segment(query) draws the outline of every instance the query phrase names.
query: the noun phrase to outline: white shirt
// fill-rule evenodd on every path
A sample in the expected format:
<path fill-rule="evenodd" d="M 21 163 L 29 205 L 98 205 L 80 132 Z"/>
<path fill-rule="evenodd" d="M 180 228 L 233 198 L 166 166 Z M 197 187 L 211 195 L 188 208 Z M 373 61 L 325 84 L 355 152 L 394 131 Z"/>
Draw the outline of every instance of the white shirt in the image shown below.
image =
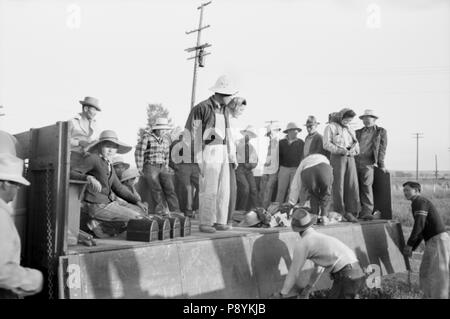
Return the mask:
<path fill-rule="evenodd" d="M 302 171 L 314 166 L 318 165 L 322 163 L 330 164 L 329 160 L 324 155 L 320 154 L 313 154 L 306 157 L 300 164 L 295 174 L 290 187 L 289 200 L 289 204 L 296 205 L 300 198 L 300 204 L 302 205 L 306 200 L 307 195 L 305 190 L 302 184 L 301 175 Z"/>
<path fill-rule="evenodd" d="M 270 150 L 270 156 L 269 154 L 269 150 L 268 148 L 268 153 L 266 161 L 267 167 L 265 164 L 263 170 L 263 174 L 274 174 L 278 172 L 279 166 L 279 138 L 275 136 L 273 136 L 270 140 L 269 144 Z"/>
<path fill-rule="evenodd" d="M 95 118 L 90 121 L 82 117 L 81 113 L 69 120 L 69 130 L 70 138 L 71 150 L 79 153 L 83 153 L 84 149 L 79 145 L 80 141 L 85 141 L 89 143 L 93 142 L 98 136 L 98 129 L 97 124 Z"/>
<path fill-rule="evenodd" d="M 41 283 L 42 277 L 41 273 L 34 269 L 25 268 L 20 266 L 21 241 L 16 228 L 11 217 L 12 213 L 13 213 L 11 207 L 7 205 L 5 201 L 0 198 L 0 288 L 10 290 L 19 288 L 20 289 L 28 291 L 34 291 L 38 289 Z"/>
<path fill-rule="evenodd" d="M 345 267 L 346 265 L 356 263 L 358 260 L 353 250 L 351 249 L 338 239 L 334 237 L 320 233 L 311 228 L 304 233 L 304 236 L 295 245 L 292 263 L 285 281 L 282 291 L 290 291 L 295 284 L 297 276 L 302 269 L 306 262 L 306 260 L 311 260 L 316 266 L 320 266 L 333 273 L 337 272 Z"/>

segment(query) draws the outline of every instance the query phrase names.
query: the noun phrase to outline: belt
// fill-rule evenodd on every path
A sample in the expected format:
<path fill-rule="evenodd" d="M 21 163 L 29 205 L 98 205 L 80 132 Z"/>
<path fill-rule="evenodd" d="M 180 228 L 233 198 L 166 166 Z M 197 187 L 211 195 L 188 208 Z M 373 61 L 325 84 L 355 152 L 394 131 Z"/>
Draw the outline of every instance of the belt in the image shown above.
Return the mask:
<path fill-rule="evenodd" d="M 341 269 L 336 272 L 330 274 L 331 278 L 334 280 L 335 280 L 350 276 L 349 275 L 349 271 L 350 272 L 358 267 L 360 267 L 359 262 L 354 262 L 356 263 L 348 264 Z"/>
<path fill-rule="evenodd" d="M 156 166 L 161 167 L 161 166 L 165 166 L 165 164 L 159 164 L 155 163 L 145 162 L 144 165 Z"/>

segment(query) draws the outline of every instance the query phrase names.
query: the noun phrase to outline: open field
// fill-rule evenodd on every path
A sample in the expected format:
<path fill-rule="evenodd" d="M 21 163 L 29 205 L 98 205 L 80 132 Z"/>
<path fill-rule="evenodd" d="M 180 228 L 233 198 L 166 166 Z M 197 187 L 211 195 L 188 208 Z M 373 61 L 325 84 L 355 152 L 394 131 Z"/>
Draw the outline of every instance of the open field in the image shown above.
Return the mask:
<path fill-rule="evenodd" d="M 434 184 L 434 180 L 420 180 L 422 187 L 422 194 L 431 200 L 441 215 L 445 224 L 450 227 L 450 180 L 439 180 L 435 186 Z M 392 178 L 392 188 L 391 186 L 392 194 L 393 218 L 401 222 L 402 226 L 413 226 L 413 219 L 411 211 L 411 202 L 404 199 L 402 184 L 408 180 L 404 178 Z"/>

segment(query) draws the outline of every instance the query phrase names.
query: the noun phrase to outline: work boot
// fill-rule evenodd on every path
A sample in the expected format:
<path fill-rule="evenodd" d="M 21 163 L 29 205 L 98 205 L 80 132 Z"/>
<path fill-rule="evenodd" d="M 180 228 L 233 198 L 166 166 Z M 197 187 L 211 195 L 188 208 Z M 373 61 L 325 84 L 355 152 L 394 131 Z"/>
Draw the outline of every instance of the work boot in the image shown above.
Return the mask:
<path fill-rule="evenodd" d="M 358 223 L 358 219 L 351 213 L 346 213 L 344 217 L 348 222 L 354 223 Z"/>
<path fill-rule="evenodd" d="M 213 227 L 209 225 L 200 225 L 199 228 L 200 232 L 209 233 L 215 233 L 216 231 L 217 230 Z"/>
<path fill-rule="evenodd" d="M 213 226 L 216 230 L 221 231 L 226 231 L 231 229 L 232 228 L 228 225 L 222 224 L 217 224 L 217 223 Z"/>
<path fill-rule="evenodd" d="M 370 221 L 374 220 L 374 216 L 370 214 L 366 213 L 367 214 L 361 214 L 359 217 L 360 220 L 366 221 Z"/>
<path fill-rule="evenodd" d="M 378 210 L 376 210 L 373 214 L 373 218 L 374 220 L 378 220 L 381 219 L 381 212 Z"/>

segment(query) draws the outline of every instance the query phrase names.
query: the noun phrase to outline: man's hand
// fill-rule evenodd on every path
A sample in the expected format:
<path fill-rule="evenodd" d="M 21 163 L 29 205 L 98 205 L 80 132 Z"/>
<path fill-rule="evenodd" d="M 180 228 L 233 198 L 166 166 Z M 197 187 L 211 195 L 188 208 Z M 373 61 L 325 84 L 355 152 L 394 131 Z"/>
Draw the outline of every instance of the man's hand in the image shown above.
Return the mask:
<path fill-rule="evenodd" d="M 148 209 L 147 205 L 144 204 L 146 203 L 144 203 L 140 201 L 136 203 L 136 205 L 143 210 L 146 214 L 148 213 Z"/>
<path fill-rule="evenodd" d="M 101 183 L 93 176 L 89 175 L 87 176 L 87 180 L 90 185 L 94 191 L 95 192 L 101 192 L 102 188 L 102 187 Z"/>
<path fill-rule="evenodd" d="M 407 247 L 406 245 L 403 251 L 404 256 L 408 257 L 409 258 L 413 257 L 412 256 L 412 251 L 413 251 L 412 247 L 407 245 Z"/>
<path fill-rule="evenodd" d="M 387 173 L 389 171 L 384 167 L 379 167 L 379 168 L 383 173 Z"/>

